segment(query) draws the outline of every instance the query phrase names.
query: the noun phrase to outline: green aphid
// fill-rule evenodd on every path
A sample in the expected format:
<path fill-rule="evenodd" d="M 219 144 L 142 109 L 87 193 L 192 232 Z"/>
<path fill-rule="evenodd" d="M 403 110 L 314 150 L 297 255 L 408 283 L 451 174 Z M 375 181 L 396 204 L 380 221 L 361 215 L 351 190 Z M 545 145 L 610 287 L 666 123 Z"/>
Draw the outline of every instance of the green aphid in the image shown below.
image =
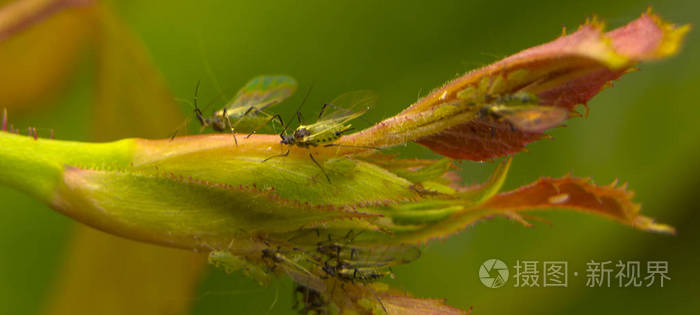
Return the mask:
<path fill-rule="evenodd" d="M 315 123 L 307 125 L 301 124 L 301 114 L 297 110 L 297 117 L 301 125 L 297 128 L 291 136 L 286 133 L 287 128 L 279 115 L 275 115 L 283 126 L 285 126 L 283 130 L 280 134 L 281 139 L 280 144 L 293 145 L 304 148 L 313 147 L 321 145 L 326 147 L 333 146 L 354 146 L 337 144 L 331 143 L 338 139 L 346 132 L 352 129 L 352 125 L 347 122 L 359 117 L 365 113 L 376 103 L 378 98 L 375 92 L 365 90 L 345 93 L 337 97 L 330 103 L 324 104 L 319 115 L 318 119 Z M 308 154 L 310 158 L 322 171 L 329 183 L 331 182 L 329 175 L 311 153 Z M 288 149 L 286 153 L 266 158 L 263 162 L 270 160 L 271 158 L 284 157 L 288 155 L 290 151 Z M 363 147 L 364 148 L 376 149 L 377 148 Z"/>
<path fill-rule="evenodd" d="M 499 96 L 490 100 L 489 104 L 482 108 L 481 112 L 483 116 L 488 116 L 509 122 L 514 129 L 526 132 L 540 132 L 559 125 L 564 121 L 569 118 L 569 111 L 565 108 L 555 106 L 539 105 L 539 99 L 534 94 L 523 92 Z"/>
<path fill-rule="evenodd" d="M 282 144 L 293 145 L 304 147 L 323 145 L 327 145 L 341 137 L 346 132 L 352 129 L 348 122 L 359 117 L 365 113 L 376 104 L 378 98 L 375 92 L 363 90 L 365 91 L 355 91 L 346 93 L 339 96 L 329 103 L 323 105 L 318 119 L 315 123 L 307 125 L 299 125 L 291 136 L 286 134 L 283 131 L 280 135 Z"/>
<path fill-rule="evenodd" d="M 493 105 L 485 108 L 490 114 L 500 119 L 508 121 L 515 129 L 526 132 L 532 132 L 539 133 L 559 125 L 569 118 L 569 111 L 565 108 L 553 106 L 521 105 L 510 106 L 504 105 Z"/>
<path fill-rule="evenodd" d="M 388 276 L 388 277 L 393 278 L 393 271 L 386 269 L 378 269 L 370 267 L 349 267 L 351 266 L 343 267 L 342 266 L 334 268 L 334 275 L 342 280 L 349 281 L 370 282 L 380 280 Z"/>
<path fill-rule="evenodd" d="M 285 75 L 261 75 L 252 79 L 238 91 L 235 97 L 230 101 L 220 110 L 216 112 L 209 117 L 205 117 L 201 111 L 197 106 L 195 96 L 195 107 L 194 111 L 197 118 L 201 124 L 203 129 L 209 127 L 216 131 L 223 132 L 228 131 L 242 133 L 251 133 L 264 126 L 271 121 L 273 116 L 265 112 L 264 110 L 289 98 L 295 91 L 297 87 L 297 83 L 295 79 Z"/>
<path fill-rule="evenodd" d="M 398 244 L 394 245 L 378 246 L 353 244 L 355 240 L 362 232 L 355 233 L 351 230 L 343 237 L 333 241 L 330 236 L 327 241 L 318 242 L 316 248 L 317 252 L 324 255 L 328 261 L 335 261 L 337 266 L 342 267 L 342 269 L 375 270 L 380 271 L 379 268 L 387 268 L 413 261 L 420 257 L 421 251 L 417 246 Z"/>

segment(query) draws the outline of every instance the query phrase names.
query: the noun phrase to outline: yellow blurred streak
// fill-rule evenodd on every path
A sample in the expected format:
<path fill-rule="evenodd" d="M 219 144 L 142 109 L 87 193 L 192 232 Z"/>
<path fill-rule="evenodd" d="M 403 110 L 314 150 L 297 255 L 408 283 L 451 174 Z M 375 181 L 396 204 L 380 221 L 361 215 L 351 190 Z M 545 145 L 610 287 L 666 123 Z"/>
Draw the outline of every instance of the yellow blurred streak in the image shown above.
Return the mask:
<path fill-rule="evenodd" d="M 80 225 L 69 248 L 64 264 L 44 313 L 53 315 L 66 314 L 187 314 L 192 302 L 192 296 L 206 262 L 203 256 L 191 252 L 139 243 L 120 238 Z M 158 71 L 154 68 L 144 47 L 118 18 L 106 6 L 98 5 L 91 8 L 89 17 L 80 12 L 71 19 L 84 19 L 90 23 L 81 24 L 93 30 L 97 65 L 96 96 L 92 122 L 93 138 L 97 140 L 108 140 L 138 135 L 144 137 L 162 137 L 170 133 L 183 118 Z"/>
<path fill-rule="evenodd" d="M 166 86 L 163 79 L 153 65 L 144 46 L 112 12 L 103 5 L 96 10 L 96 26 L 99 31 L 96 37 L 96 45 L 98 64 L 97 83 L 97 94 L 92 131 L 96 140 L 114 140 L 127 137 L 140 137 L 161 138 L 168 137 L 184 119 L 182 112 L 175 103 L 174 98 Z"/>
<path fill-rule="evenodd" d="M 66 77 L 70 74 L 82 54 L 93 29 L 89 25 L 90 8 L 76 7 L 63 10 L 51 16 L 42 16 L 47 13 L 39 13 L 32 16 L 27 10 L 32 9 L 46 11 L 49 4 L 56 1 L 35 0 L 14 2 L 0 8 L 0 58 L 0 83 L 0 103 L 11 110 L 43 103 L 49 104 L 50 97 L 67 83 Z M 35 26 L 14 27 L 8 23 L 15 22 L 16 18 L 37 19 L 46 18 Z M 14 35 L 3 40 L 3 36 L 14 32 Z M 14 13 L 18 17 L 12 18 Z"/>
<path fill-rule="evenodd" d="M 187 314 L 191 304 L 193 289 L 197 284 L 204 265 L 203 257 L 187 251 L 172 249 L 126 240 L 80 225 L 68 250 L 64 267 L 61 272 L 58 284 L 54 289 L 52 298 L 45 313 L 55 315 L 100 314 L 104 315 L 131 314 Z"/>

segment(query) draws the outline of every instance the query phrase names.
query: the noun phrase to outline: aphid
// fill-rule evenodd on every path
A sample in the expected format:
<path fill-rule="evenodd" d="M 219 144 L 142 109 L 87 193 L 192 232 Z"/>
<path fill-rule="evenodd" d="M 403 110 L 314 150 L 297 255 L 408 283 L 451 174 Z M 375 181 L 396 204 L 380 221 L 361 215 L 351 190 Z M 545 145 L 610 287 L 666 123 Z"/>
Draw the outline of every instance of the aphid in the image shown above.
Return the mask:
<path fill-rule="evenodd" d="M 369 246 L 352 244 L 357 236 L 362 232 L 355 233 L 351 230 L 341 239 L 334 241 L 329 236 L 329 240 L 317 243 L 317 252 L 325 255 L 331 260 L 335 260 L 338 262 L 343 262 L 352 267 L 386 268 L 410 262 L 419 258 L 421 253 L 419 247 L 408 245 L 378 246 Z"/>
<path fill-rule="evenodd" d="M 260 128 L 272 120 L 273 116 L 263 111 L 264 110 L 283 101 L 292 95 L 295 91 L 297 87 L 297 82 L 293 78 L 283 75 L 262 75 L 252 79 L 238 91 L 235 97 L 220 110 L 208 117 L 207 118 L 197 106 L 197 97 L 196 97 L 198 86 L 195 90 L 194 105 L 194 114 L 202 126 L 202 129 L 209 127 L 216 131 L 223 132 L 223 131 L 251 133 Z"/>
<path fill-rule="evenodd" d="M 378 97 L 373 91 L 355 91 L 346 93 L 339 96 L 329 103 L 323 105 L 319 114 L 317 122 L 308 125 L 299 125 L 292 135 L 287 135 L 284 130 L 280 135 L 282 144 L 304 147 L 323 145 L 330 146 L 330 142 L 334 141 L 341 137 L 344 133 L 352 129 L 349 121 L 359 117 L 365 113 L 376 104 Z M 299 120 L 301 124 L 301 116 L 298 115 Z"/>
<path fill-rule="evenodd" d="M 482 108 L 480 112 L 482 116 L 493 117 L 500 120 L 504 120 L 510 123 L 512 128 L 526 132 L 540 132 L 558 125 L 569 118 L 568 109 L 554 106 L 546 106 L 538 105 L 539 101 L 536 96 L 529 93 L 516 93 L 492 98 L 486 106 Z"/>
<path fill-rule="evenodd" d="M 337 278 L 341 280 L 353 282 L 357 281 L 362 282 L 370 282 L 382 279 L 387 276 L 394 276 L 390 269 L 385 269 L 369 267 L 361 267 L 355 266 L 343 261 L 338 262 L 335 264 L 330 263 L 330 261 L 325 261 L 321 269 L 329 276 Z"/>
<path fill-rule="evenodd" d="M 266 261 L 271 270 L 273 270 L 277 267 L 279 267 L 294 279 L 293 273 L 298 273 L 303 274 L 309 276 L 313 275 L 304 267 L 298 263 L 302 256 L 296 255 L 293 253 L 283 253 L 280 247 L 275 250 L 267 248 L 262 250 L 262 259 Z"/>
<path fill-rule="evenodd" d="M 568 110 L 564 108 L 552 106 L 530 106 L 526 105 L 520 106 L 513 106 L 497 105 L 489 107 L 489 111 L 512 124 L 516 129 L 527 132 L 540 132 L 557 126 L 568 118 Z"/>
<path fill-rule="evenodd" d="M 351 245 L 354 240 L 360 233 L 353 234 L 351 230 L 344 238 L 334 241 L 330 240 L 317 243 L 317 252 L 321 254 L 325 257 L 325 261 L 321 262 L 322 258 L 318 258 L 317 265 L 329 276 L 338 278 L 345 281 L 353 281 L 369 282 L 377 280 L 389 275 L 393 275 L 390 268 L 397 265 L 407 263 L 416 259 L 420 256 L 420 251 L 417 247 L 406 245 L 384 246 L 373 246 Z"/>
<path fill-rule="evenodd" d="M 338 139 L 346 132 L 352 130 L 352 125 L 347 122 L 359 117 L 368 111 L 376 102 L 378 98 L 374 92 L 364 90 L 349 92 L 341 95 L 335 98 L 332 102 L 323 105 L 319 114 L 318 119 L 315 123 L 307 125 L 302 124 L 302 118 L 301 113 L 297 110 L 297 118 L 300 124 L 296 129 L 292 135 L 288 135 L 286 131 L 289 125 L 285 125 L 280 115 L 274 115 L 284 127 L 283 131 L 279 134 L 281 139 L 280 143 L 286 145 L 293 145 L 304 148 L 315 147 L 321 145 L 325 147 L 336 146 L 352 146 L 331 143 Z M 330 184 L 330 178 L 323 168 L 316 160 L 310 152 L 309 154 L 310 159 L 322 170 Z M 266 158 L 263 162 L 276 157 L 285 157 L 291 152 L 287 149 L 286 153 Z"/>

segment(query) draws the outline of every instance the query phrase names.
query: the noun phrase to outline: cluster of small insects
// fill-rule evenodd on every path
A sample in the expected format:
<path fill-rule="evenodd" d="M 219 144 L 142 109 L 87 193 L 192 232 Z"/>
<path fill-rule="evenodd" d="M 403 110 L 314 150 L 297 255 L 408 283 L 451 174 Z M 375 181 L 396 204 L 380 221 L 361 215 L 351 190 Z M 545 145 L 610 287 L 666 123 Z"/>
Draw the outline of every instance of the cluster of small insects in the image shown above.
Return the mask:
<path fill-rule="evenodd" d="M 270 124 L 278 123 L 283 129 L 279 134 L 281 145 L 306 149 L 317 147 L 344 146 L 335 142 L 352 129 L 350 121 L 363 115 L 377 102 L 377 95 L 370 91 L 356 91 L 343 94 L 322 106 L 315 123 L 305 124 L 300 110 L 310 92 L 306 93 L 296 112 L 298 127 L 291 133 L 287 132 L 291 125 L 285 123 L 280 114 L 268 113 L 272 106 L 283 102 L 295 92 L 297 84 L 293 78 L 281 75 L 255 77 L 239 90 L 235 97 L 220 110 L 207 117 L 197 105 L 197 89 L 195 87 L 194 114 L 203 129 L 209 127 L 216 131 L 234 133 L 234 144 L 239 145 L 235 135 L 247 132 L 249 136 Z M 346 283 L 367 284 L 393 275 L 391 267 L 412 261 L 420 256 L 420 249 L 410 246 L 363 247 L 354 241 L 358 234 L 350 231 L 346 235 L 333 237 L 328 233 L 327 238 L 310 247 L 300 248 L 275 247 L 271 246 L 262 250 L 261 258 L 271 270 L 279 269 L 297 279 L 305 277 L 328 280 L 332 283 L 339 283 L 342 289 Z M 461 99 L 461 103 L 478 105 L 477 115 L 482 119 L 507 122 L 514 129 L 535 132 L 546 129 L 564 120 L 568 114 L 566 110 L 551 106 L 541 106 L 536 96 L 525 92 L 501 95 L 493 93 L 493 84 L 487 83 L 471 96 Z M 326 313 L 330 298 L 323 295 L 329 293 L 309 283 L 299 283 L 295 291 L 295 300 L 304 306 L 296 307 L 303 313 L 313 312 Z M 323 173 L 330 184 L 331 178 L 309 150 L 309 158 Z M 260 161 L 265 163 L 271 159 L 289 156 L 290 149 L 283 153 L 265 158 Z"/>
<path fill-rule="evenodd" d="M 339 290 L 345 290 L 345 283 L 366 284 L 388 277 L 394 277 L 391 267 L 412 261 L 420 257 L 420 250 L 414 246 L 405 246 L 401 245 L 377 247 L 368 247 L 353 244 L 355 239 L 360 233 L 350 231 L 346 234 L 335 238 L 328 234 L 328 238 L 316 243 L 313 248 L 303 249 L 299 248 L 285 249 L 281 247 L 269 247 L 262 250 L 262 258 L 271 270 L 278 268 L 295 278 L 292 274 L 303 275 L 328 280 L 336 280 L 327 283 L 339 284 Z M 322 290 L 309 284 L 299 284 L 295 292 L 302 295 L 303 308 L 296 307 L 300 312 L 305 314 L 311 311 L 318 313 L 324 313 L 329 303 L 320 292 Z M 333 287 L 330 291 L 331 297 L 337 288 Z M 377 299 L 382 307 L 381 300 Z"/>
<path fill-rule="evenodd" d="M 282 130 L 279 134 L 282 145 L 304 148 L 323 146 L 353 146 L 334 142 L 353 129 L 349 122 L 361 116 L 377 103 L 378 97 L 374 92 L 365 90 L 349 92 L 341 95 L 322 106 L 316 121 L 310 124 L 304 124 L 300 110 L 309 94 L 310 88 L 295 114 L 299 124 L 291 134 L 287 133 L 289 127 L 279 114 L 272 114 L 267 112 L 272 106 L 280 103 L 289 98 L 297 89 L 297 80 L 285 75 L 264 75 L 253 78 L 237 92 L 236 96 L 221 109 L 206 117 L 197 105 L 196 88 L 194 102 L 194 114 L 203 129 L 210 127 L 216 131 L 234 133 L 234 143 L 238 144 L 236 133 L 248 133 L 248 137 L 262 128 L 274 122 L 282 126 Z M 540 132 L 559 124 L 568 118 L 569 113 L 567 109 L 555 106 L 541 105 L 537 96 L 525 91 L 527 86 L 517 91 L 506 94 L 498 94 L 494 92 L 504 80 L 501 75 L 486 79 L 474 86 L 467 87 L 457 95 L 460 103 L 478 105 L 478 116 L 483 119 L 507 122 L 513 131 L 519 130 L 525 132 Z M 330 183 L 330 178 L 318 161 L 309 153 L 311 161 L 319 167 Z M 286 152 L 265 158 L 262 163 L 274 158 L 289 156 L 290 150 Z M 371 147 L 362 147 L 370 149 L 378 149 Z"/>
<path fill-rule="evenodd" d="M 292 134 L 287 134 L 288 127 L 280 115 L 268 113 L 269 108 L 284 101 L 294 93 L 297 87 L 297 83 L 293 78 L 283 75 L 266 75 L 253 78 L 237 92 L 236 96 L 221 109 L 207 118 L 197 104 L 197 94 L 199 83 L 195 89 L 194 103 L 194 114 L 204 130 L 209 127 L 218 132 L 231 132 L 234 136 L 234 144 L 239 145 L 235 133 L 248 133 L 248 137 L 270 123 L 277 122 L 283 127 L 280 137 L 280 144 L 305 148 L 320 146 L 345 146 L 334 142 L 352 129 L 350 121 L 359 117 L 368 111 L 377 101 L 376 93 L 369 91 L 355 91 L 343 94 L 322 106 L 316 122 L 311 124 L 304 124 L 300 109 L 308 96 L 308 92 L 296 112 L 299 125 Z M 318 161 L 309 153 L 310 160 L 320 168 L 330 184 L 330 177 Z M 276 155 L 261 160 L 265 162 L 273 158 L 288 156 L 289 150 L 282 154 Z"/>

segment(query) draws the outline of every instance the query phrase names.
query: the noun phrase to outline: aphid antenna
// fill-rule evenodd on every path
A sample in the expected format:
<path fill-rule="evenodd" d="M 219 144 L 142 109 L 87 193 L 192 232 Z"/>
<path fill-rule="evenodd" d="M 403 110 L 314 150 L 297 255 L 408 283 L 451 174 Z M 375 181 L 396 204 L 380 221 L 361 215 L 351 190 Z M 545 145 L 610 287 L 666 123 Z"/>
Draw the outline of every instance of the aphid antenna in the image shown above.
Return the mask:
<path fill-rule="evenodd" d="M 246 139 L 250 137 L 257 132 L 257 130 L 265 126 L 271 122 L 272 122 L 277 118 L 278 114 L 274 115 L 271 116 L 268 114 L 256 108 L 251 106 L 244 114 L 243 116 L 245 116 L 251 112 L 260 113 L 270 116 L 271 117 L 266 122 L 256 127 L 245 137 Z M 234 127 L 239 124 L 241 120 L 238 120 L 234 126 Z M 283 122 L 279 116 L 279 119 L 280 123 L 284 126 Z"/>
<path fill-rule="evenodd" d="M 215 88 L 219 95 L 219 97 L 222 101 L 226 101 L 224 97 L 224 93 L 218 80 L 209 62 L 209 58 L 205 52 L 204 44 L 202 39 L 201 34 L 197 34 L 198 40 L 197 39 L 198 45 L 198 50 L 200 55 L 200 59 L 202 62 L 206 72 L 213 84 Z"/>
<path fill-rule="evenodd" d="M 283 127 L 283 129 L 280 134 L 281 135 L 285 133 L 287 128 L 280 114 L 276 114 L 271 117 L 270 121 L 272 121 L 276 118 L 278 119 L 280 123 Z M 249 136 L 253 134 L 252 132 Z M 255 132 L 254 130 L 253 132 Z"/>
<path fill-rule="evenodd" d="M 189 106 L 193 107 L 193 112 L 195 116 L 200 123 L 203 129 L 207 124 L 206 119 L 203 114 L 197 103 L 198 97 L 198 92 L 201 80 L 198 80 L 195 86 L 194 92 L 193 93 L 192 102 L 188 101 L 189 100 L 175 98 L 175 100 L 179 102 L 188 104 Z M 174 139 L 180 131 L 180 129 L 187 128 L 188 126 L 188 122 L 190 118 L 186 118 L 174 131 L 171 137 L 170 136 L 170 141 L 173 141 Z"/>
<path fill-rule="evenodd" d="M 205 119 L 204 116 L 202 112 L 198 106 L 197 99 L 198 101 L 198 92 L 200 85 L 201 81 L 199 80 L 198 80 L 194 90 L 193 99 L 194 112 L 197 118 L 204 127 L 205 123 Z"/>
<path fill-rule="evenodd" d="M 298 107 L 295 113 L 295 114 L 300 122 L 301 125 L 301 109 L 304 104 L 308 98 L 313 87 L 313 85 L 308 88 L 308 89 L 302 101 Z M 286 131 L 289 126 L 290 125 L 285 125 L 282 121 L 281 117 L 279 117 L 280 121 L 284 127 L 281 133 L 279 134 L 285 134 Z M 287 121 L 290 121 L 294 118 L 291 118 Z"/>

